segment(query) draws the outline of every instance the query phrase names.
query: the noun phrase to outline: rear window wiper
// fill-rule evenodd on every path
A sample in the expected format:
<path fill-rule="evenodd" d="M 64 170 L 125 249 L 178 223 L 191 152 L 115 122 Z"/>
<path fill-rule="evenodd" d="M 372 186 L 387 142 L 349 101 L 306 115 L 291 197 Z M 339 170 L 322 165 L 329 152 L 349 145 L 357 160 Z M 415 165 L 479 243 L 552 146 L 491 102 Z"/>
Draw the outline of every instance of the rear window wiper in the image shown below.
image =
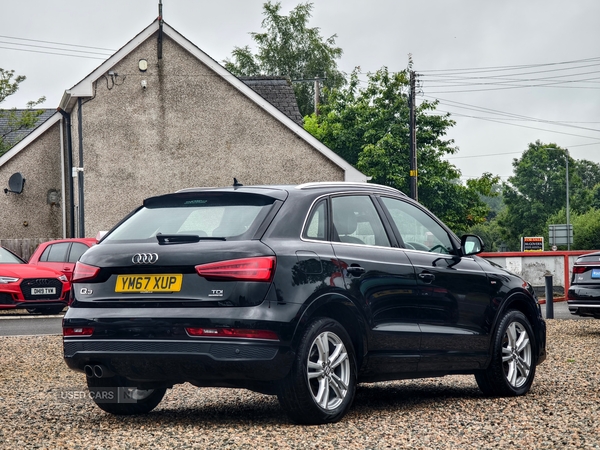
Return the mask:
<path fill-rule="evenodd" d="M 227 239 L 224 237 L 211 237 L 194 235 L 176 234 L 157 234 L 156 237 L 160 245 L 165 245 L 185 243 L 194 243 L 198 242 L 202 240 L 213 240 L 224 241 Z"/>

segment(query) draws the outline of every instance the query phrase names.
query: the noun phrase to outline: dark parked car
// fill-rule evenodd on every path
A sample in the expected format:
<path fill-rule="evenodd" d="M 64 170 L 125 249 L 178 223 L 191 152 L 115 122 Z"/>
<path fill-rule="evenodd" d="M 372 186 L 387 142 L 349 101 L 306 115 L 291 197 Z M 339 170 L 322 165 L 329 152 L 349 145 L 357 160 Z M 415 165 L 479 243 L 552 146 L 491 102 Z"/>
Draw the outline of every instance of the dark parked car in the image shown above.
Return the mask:
<path fill-rule="evenodd" d="M 595 252 L 579 256 L 576 260 L 573 267 L 571 282 L 567 294 L 567 300 L 569 311 L 574 315 L 589 317 L 600 318 L 600 252 Z"/>
<path fill-rule="evenodd" d="M 81 255 L 89 248 L 97 243 L 96 238 L 72 238 L 68 239 L 64 239 L 48 241 L 39 245 L 34 252 L 29 260 L 29 264 L 39 266 L 48 267 L 62 272 L 71 281 L 75 264 Z"/>
<path fill-rule="evenodd" d="M 151 411 L 174 384 L 188 382 L 200 387 L 237 387 L 277 395 L 284 410 L 294 422 L 312 424 L 334 422 L 343 417 L 351 405 L 357 383 L 456 374 L 474 374 L 480 389 L 487 395 L 513 396 L 528 393 L 538 364 L 546 358 L 546 329 L 534 291 L 528 283 L 475 255 L 484 248 L 480 238 L 468 234 L 459 239 L 426 209 L 395 189 L 363 183 L 312 183 L 296 186 L 257 186 L 185 190 L 148 199 L 82 256 L 76 266 L 73 279 L 75 300 L 64 318 L 64 357 L 70 368 L 86 373 L 89 390 L 99 407 L 113 414 L 133 414 Z"/>
<path fill-rule="evenodd" d="M 64 274 L 49 268 L 31 266 L 18 256 L 7 249 L 0 247 L 0 309 L 25 309 L 31 313 L 39 313 L 56 314 L 62 311 L 69 303 L 71 285 Z"/>

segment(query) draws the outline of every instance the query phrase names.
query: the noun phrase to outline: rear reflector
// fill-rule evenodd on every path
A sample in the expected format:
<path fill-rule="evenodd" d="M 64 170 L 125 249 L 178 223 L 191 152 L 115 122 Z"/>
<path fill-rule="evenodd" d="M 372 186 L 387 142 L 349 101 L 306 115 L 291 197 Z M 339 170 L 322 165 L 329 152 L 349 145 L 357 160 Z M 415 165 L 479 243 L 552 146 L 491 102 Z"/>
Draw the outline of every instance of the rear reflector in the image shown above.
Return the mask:
<path fill-rule="evenodd" d="M 187 333 L 191 336 L 196 337 L 225 337 L 242 338 L 261 339 L 278 340 L 278 336 L 275 332 L 268 330 L 242 329 L 227 328 L 186 328 Z"/>
<path fill-rule="evenodd" d="M 63 330 L 63 336 L 91 336 L 93 333 L 93 328 L 91 327 L 64 327 Z"/>
<path fill-rule="evenodd" d="M 73 274 L 72 281 L 73 283 L 77 282 L 90 281 L 96 277 L 100 271 L 100 268 L 93 266 L 81 263 L 82 262 L 77 262 L 74 269 Z"/>
<path fill-rule="evenodd" d="M 223 261 L 199 265 L 195 267 L 197 274 L 210 280 L 225 280 L 248 281 L 259 281 L 270 282 L 273 277 L 275 266 L 276 258 L 272 256 L 260 257 L 239 259 Z"/>

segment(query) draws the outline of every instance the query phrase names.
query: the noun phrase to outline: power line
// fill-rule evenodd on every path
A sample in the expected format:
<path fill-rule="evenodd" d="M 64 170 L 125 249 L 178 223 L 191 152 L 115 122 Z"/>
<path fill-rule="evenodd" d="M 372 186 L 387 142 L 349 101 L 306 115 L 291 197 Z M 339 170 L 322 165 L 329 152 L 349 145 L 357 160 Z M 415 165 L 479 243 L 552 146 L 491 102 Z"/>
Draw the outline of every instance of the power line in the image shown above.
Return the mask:
<path fill-rule="evenodd" d="M 462 76 L 460 77 L 455 74 L 422 74 L 423 77 L 430 78 L 454 78 L 459 80 L 474 79 L 502 79 L 502 77 L 518 76 L 529 75 L 541 74 L 555 72 L 579 69 L 598 66 L 600 63 L 596 64 L 591 64 L 569 68 L 552 69 L 540 71 L 506 74 L 499 76 L 494 75 L 492 76 L 479 76 L 475 77 L 467 76 Z M 555 78 L 569 76 L 574 76 L 567 74 L 562 76 L 552 77 Z M 466 73 L 467 75 L 470 73 Z"/>
<path fill-rule="evenodd" d="M 468 72 L 479 72 L 481 71 L 486 72 L 501 71 L 517 69 L 526 69 L 536 67 L 552 66 L 557 65 L 581 63 L 593 61 L 600 61 L 600 57 L 594 57 L 592 58 L 587 58 L 583 59 L 550 63 L 531 64 L 521 65 L 500 66 L 472 68 L 454 69 L 439 69 L 419 70 L 419 74 L 426 74 L 429 72 L 455 72 L 459 73 L 467 71 Z"/>
<path fill-rule="evenodd" d="M 443 94 L 466 93 L 492 91 L 508 90 L 512 89 L 535 88 L 546 88 L 569 89 L 587 89 L 596 90 L 600 89 L 600 87 L 580 86 L 555 86 L 559 83 L 549 83 L 551 84 L 531 85 L 525 85 L 505 86 L 492 88 L 476 89 L 450 90 L 428 92 L 431 94 Z M 444 86 L 442 87 L 449 88 L 448 86 Z"/>
<path fill-rule="evenodd" d="M 42 40 L 39 40 L 23 38 L 7 36 L 0 35 L 0 39 L 1 38 L 26 41 L 33 42 L 43 43 L 57 45 L 69 46 L 73 47 L 86 48 L 97 50 L 105 50 L 113 53 L 117 50 L 97 47 L 85 46 L 73 44 L 62 43 Z"/>
<path fill-rule="evenodd" d="M 106 56 L 107 58 L 111 54 L 104 53 L 94 52 L 87 50 L 78 50 L 66 49 L 54 47 L 49 47 L 37 45 L 30 44 L 26 44 L 14 43 L 0 40 L 0 44 L 18 45 L 23 46 L 52 50 L 56 50 L 72 52 L 81 53 L 86 53 Z M 14 50 L 22 50 L 17 48 Z M 4 48 L 6 47 L 1 47 Z"/>
<path fill-rule="evenodd" d="M 483 120 L 491 122 L 514 126 L 541 131 L 558 134 L 577 137 L 589 139 L 594 139 L 600 142 L 600 138 L 598 138 L 570 133 L 563 132 L 551 130 L 535 127 L 517 124 L 511 123 L 506 123 L 501 121 L 503 120 L 497 119 L 488 118 L 486 119 L 482 118 L 479 120 Z M 453 114 L 460 115 L 460 113 L 450 113 Z M 594 130 L 597 131 L 599 130 Z"/>
<path fill-rule="evenodd" d="M 455 101 L 424 95 L 427 98 L 432 98 L 438 101 L 440 104 L 452 107 L 494 114 L 502 116 L 503 120 L 508 118 L 526 121 L 531 121 L 561 126 L 589 131 L 600 132 L 600 129 L 591 128 L 578 126 L 559 121 L 554 121 L 536 118 L 518 114 L 492 109 Z M 492 118 L 473 116 L 465 116 L 467 117 L 476 118 L 484 120 L 495 120 Z M 451 114 L 459 114 L 448 111 L 441 111 L 443 112 L 447 112 Z"/>
<path fill-rule="evenodd" d="M 518 151 L 518 152 L 495 153 L 496 154 L 475 155 L 465 156 L 446 156 L 446 159 L 459 159 L 474 158 L 485 157 L 500 156 L 504 156 L 514 154 L 520 154 L 524 153 L 522 151 Z"/>
<path fill-rule="evenodd" d="M 563 123 L 532 119 L 495 118 L 491 117 L 479 116 L 457 113 L 457 112 L 442 110 L 438 109 L 438 111 L 461 117 L 478 119 L 480 120 L 493 121 L 506 124 L 507 125 L 517 126 L 535 129 L 545 131 L 551 131 L 540 128 L 517 124 L 518 123 L 510 123 L 513 121 L 519 120 L 523 122 L 536 122 L 551 125 L 561 126 L 589 131 L 600 132 L 600 130 L 585 127 L 581 127 Z M 583 137 L 594 139 L 600 139 L 600 138 L 593 137 L 589 136 L 578 135 L 576 136 Z M 453 106 L 451 105 L 445 105 L 448 106 Z"/>
<path fill-rule="evenodd" d="M 108 58 L 105 58 L 89 56 L 82 55 L 68 54 L 52 52 L 47 52 L 35 50 L 22 49 L 18 49 L 7 47 L 0 46 L 0 48 L 4 49 L 20 51 L 28 52 L 33 53 L 46 54 L 62 56 L 66 56 L 80 58 L 105 60 Z"/>

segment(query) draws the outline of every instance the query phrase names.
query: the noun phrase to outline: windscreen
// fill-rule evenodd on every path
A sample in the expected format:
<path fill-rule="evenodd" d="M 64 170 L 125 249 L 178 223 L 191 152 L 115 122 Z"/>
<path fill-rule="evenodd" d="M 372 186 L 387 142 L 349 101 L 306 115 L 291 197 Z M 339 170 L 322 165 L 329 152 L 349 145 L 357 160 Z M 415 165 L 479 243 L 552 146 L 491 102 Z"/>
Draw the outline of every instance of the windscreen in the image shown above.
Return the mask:
<path fill-rule="evenodd" d="M 0 248 L 0 264 L 23 264 L 23 261 L 22 261 L 11 253 L 3 248 Z"/>
<path fill-rule="evenodd" d="M 104 239 L 104 242 L 116 241 L 153 240 L 159 235 L 188 235 L 206 238 L 243 239 L 251 231 L 256 229 L 275 200 L 265 196 L 243 193 L 208 193 L 190 193 L 174 194 L 148 199 L 144 202 L 144 206 L 122 223 Z"/>

